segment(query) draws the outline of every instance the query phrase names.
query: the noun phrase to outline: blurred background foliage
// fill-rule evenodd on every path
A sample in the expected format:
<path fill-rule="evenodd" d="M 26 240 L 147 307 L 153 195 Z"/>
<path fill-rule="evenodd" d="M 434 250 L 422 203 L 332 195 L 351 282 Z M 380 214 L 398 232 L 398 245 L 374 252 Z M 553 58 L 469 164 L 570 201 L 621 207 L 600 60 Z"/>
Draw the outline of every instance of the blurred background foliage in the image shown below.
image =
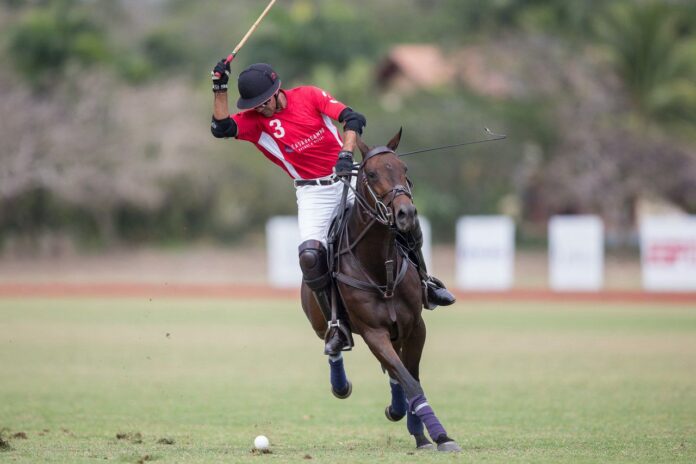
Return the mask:
<path fill-rule="evenodd" d="M 604 217 L 610 244 L 632 244 L 637 220 L 645 204 L 696 213 L 696 1 L 652 0 L 393 0 L 280 0 L 233 63 L 233 75 L 252 62 L 272 62 L 286 86 L 317 84 L 368 117 L 365 139 L 371 145 L 384 143 L 403 125 L 402 151 L 479 139 L 485 127 L 508 134 L 508 140 L 406 158 L 415 184 L 418 210 L 431 219 L 437 241 L 453 241 L 455 219 L 464 214 L 511 214 L 517 222 L 521 244 L 543 239 L 549 215 L 561 213 L 593 213 Z M 259 14 L 265 3 L 254 0 L 192 2 L 184 0 L 0 0 L 0 119 L 0 246 L 33 251 L 41 241 L 83 248 L 133 244 L 178 244 L 199 240 L 223 243 L 260 240 L 266 219 L 273 214 L 295 214 L 294 193 L 289 179 L 248 144 L 212 139 L 208 128 L 211 106 L 209 70 L 221 56 L 226 56 Z M 417 83 L 407 90 L 391 86 L 383 71 L 394 49 L 401 44 L 428 44 L 443 54 L 443 65 L 423 65 L 431 76 L 448 74 L 448 80 L 432 85 Z"/>

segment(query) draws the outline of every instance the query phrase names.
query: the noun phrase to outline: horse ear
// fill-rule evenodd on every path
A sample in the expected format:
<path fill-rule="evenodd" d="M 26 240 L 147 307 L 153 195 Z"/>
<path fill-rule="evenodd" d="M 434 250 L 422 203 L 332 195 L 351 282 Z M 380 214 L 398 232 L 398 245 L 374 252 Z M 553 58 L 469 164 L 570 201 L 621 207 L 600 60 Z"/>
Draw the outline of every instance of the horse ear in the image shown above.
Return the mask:
<path fill-rule="evenodd" d="M 399 132 L 388 142 L 387 147 L 394 151 L 396 151 L 397 148 L 400 142 L 400 140 L 402 133 L 403 128 L 401 127 L 400 126 Z"/>
<path fill-rule="evenodd" d="M 366 145 L 360 137 L 359 136 L 356 140 L 358 147 L 361 152 L 363 160 L 365 156 L 369 151 L 371 149 Z"/>

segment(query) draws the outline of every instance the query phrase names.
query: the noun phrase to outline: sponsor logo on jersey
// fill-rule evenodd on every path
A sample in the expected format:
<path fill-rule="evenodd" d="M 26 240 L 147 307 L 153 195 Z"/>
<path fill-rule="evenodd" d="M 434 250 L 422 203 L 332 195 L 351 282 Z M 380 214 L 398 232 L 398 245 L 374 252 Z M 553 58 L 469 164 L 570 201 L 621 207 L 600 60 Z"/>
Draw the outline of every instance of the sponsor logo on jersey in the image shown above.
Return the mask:
<path fill-rule="evenodd" d="M 326 132 L 326 129 L 323 127 L 316 132 L 310 136 L 291 145 L 291 147 L 294 151 L 301 152 L 311 146 L 317 143 L 317 141 L 321 140 Z"/>

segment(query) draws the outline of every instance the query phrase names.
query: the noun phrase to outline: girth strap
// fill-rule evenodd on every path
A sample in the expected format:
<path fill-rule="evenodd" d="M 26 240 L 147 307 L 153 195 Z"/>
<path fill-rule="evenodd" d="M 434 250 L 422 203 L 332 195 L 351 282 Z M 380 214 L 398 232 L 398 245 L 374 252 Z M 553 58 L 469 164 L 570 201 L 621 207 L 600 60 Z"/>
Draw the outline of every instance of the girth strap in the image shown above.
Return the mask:
<path fill-rule="evenodd" d="M 393 291 L 403 280 L 408 270 L 409 260 L 405 257 L 401 260 L 401 265 L 398 274 L 391 285 L 378 286 L 371 283 L 365 282 L 360 280 L 339 272 L 335 272 L 334 276 L 338 281 L 355 288 L 365 291 L 377 293 L 386 299 L 389 299 L 393 297 Z M 390 286 L 391 288 L 391 292 L 389 292 Z"/>

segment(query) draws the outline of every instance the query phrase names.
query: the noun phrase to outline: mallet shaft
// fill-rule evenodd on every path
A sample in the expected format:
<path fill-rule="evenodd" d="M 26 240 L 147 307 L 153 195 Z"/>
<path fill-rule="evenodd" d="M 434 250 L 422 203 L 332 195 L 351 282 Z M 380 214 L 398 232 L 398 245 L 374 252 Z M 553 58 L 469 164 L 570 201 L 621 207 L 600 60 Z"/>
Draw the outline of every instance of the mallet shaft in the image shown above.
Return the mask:
<path fill-rule="evenodd" d="M 229 63 L 234 59 L 236 55 L 239 51 L 244 45 L 251 35 L 256 29 L 265 16 L 266 16 L 276 1 L 277 0 L 271 0 L 270 2 L 255 22 L 240 41 L 229 56 L 227 57 L 226 62 Z"/>

